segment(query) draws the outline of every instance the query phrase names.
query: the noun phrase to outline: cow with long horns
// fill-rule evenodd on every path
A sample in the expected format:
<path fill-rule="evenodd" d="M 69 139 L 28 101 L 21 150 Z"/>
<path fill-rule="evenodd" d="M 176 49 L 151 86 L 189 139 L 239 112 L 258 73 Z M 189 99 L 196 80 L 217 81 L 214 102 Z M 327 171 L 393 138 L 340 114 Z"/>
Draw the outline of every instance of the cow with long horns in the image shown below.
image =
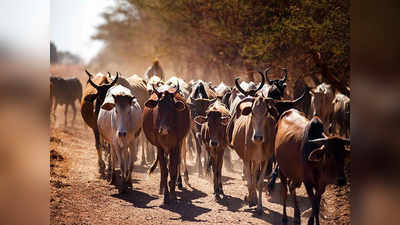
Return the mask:
<path fill-rule="evenodd" d="M 105 168 L 105 164 L 102 158 L 102 153 L 100 141 L 100 137 L 97 122 L 98 115 L 100 111 L 101 106 L 103 103 L 106 96 L 108 90 L 117 83 L 119 75 L 118 73 L 112 82 L 109 84 L 106 75 L 96 76 L 95 77 L 86 70 L 85 71 L 88 76 L 88 81 L 82 95 L 81 104 L 81 113 L 82 117 L 85 122 L 93 131 L 95 138 L 95 143 L 98 156 L 99 173 L 104 177 Z"/>
<path fill-rule="evenodd" d="M 143 113 L 143 130 L 148 140 L 157 147 L 157 159 L 149 171 L 149 173 L 153 172 L 159 161 L 161 170 L 160 191 L 164 193 L 164 203 L 167 203 L 171 200 L 176 200 L 175 188 L 177 179 L 178 168 L 181 160 L 180 156 L 181 152 L 182 142 L 188 134 L 190 127 L 190 114 L 189 109 L 184 99 L 179 93 L 179 82 L 174 91 L 170 86 L 164 85 L 157 89 L 157 88 L 153 86 L 153 93 L 145 105 Z M 170 175 L 169 189 L 167 185 L 168 171 Z M 167 160 L 169 154 L 169 164 L 167 170 Z"/>

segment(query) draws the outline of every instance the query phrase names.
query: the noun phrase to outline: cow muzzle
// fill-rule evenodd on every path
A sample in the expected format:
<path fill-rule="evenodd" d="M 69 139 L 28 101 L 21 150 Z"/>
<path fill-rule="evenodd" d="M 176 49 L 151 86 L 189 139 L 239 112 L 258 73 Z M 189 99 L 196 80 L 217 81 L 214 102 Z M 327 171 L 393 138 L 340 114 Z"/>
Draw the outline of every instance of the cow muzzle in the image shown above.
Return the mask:
<path fill-rule="evenodd" d="M 253 137 L 253 142 L 258 143 L 263 142 L 264 138 L 262 135 L 257 135 L 256 133 Z"/>
<path fill-rule="evenodd" d="M 168 129 L 161 127 L 160 129 L 159 127 L 158 133 L 162 135 L 167 135 L 168 133 Z"/>
<path fill-rule="evenodd" d="M 118 133 L 118 137 L 122 138 L 126 137 L 127 133 L 126 131 L 118 131 L 117 135 Z"/>
<path fill-rule="evenodd" d="M 218 142 L 215 140 L 210 140 L 209 145 L 211 148 L 215 148 L 218 147 Z"/>

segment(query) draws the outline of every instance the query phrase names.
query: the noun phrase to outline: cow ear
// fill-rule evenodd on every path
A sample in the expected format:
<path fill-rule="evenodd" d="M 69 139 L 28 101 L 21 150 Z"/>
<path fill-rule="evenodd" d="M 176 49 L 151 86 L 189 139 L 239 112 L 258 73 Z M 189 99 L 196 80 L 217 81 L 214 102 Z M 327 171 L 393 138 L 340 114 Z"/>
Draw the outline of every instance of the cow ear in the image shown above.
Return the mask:
<path fill-rule="evenodd" d="M 145 106 L 149 108 L 153 108 L 157 106 L 158 102 L 154 100 L 150 99 L 151 100 L 146 101 Z"/>
<path fill-rule="evenodd" d="M 222 125 L 227 126 L 229 122 L 230 118 L 229 116 L 223 116 L 225 117 L 221 117 L 221 121 Z"/>
<path fill-rule="evenodd" d="M 311 152 L 308 158 L 308 161 L 315 162 L 319 162 L 323 159 L 325 152 L 324 148 L 321 147 L 316 149 Z"/>
<path fill-rule="evenodd" d="M 202 124 L 207 122 L 207 117 L 203 116 L 196 116 L 194 119 L 195 123 L 199 124 L 197 125 L 202 125 Z"/>
<path fill-rule="evenodd" d="M 175 104 L 175 108 L 179 111 L 183 111 L 185 108 L 185 104 L 181 101 L 176 101 Z"/>

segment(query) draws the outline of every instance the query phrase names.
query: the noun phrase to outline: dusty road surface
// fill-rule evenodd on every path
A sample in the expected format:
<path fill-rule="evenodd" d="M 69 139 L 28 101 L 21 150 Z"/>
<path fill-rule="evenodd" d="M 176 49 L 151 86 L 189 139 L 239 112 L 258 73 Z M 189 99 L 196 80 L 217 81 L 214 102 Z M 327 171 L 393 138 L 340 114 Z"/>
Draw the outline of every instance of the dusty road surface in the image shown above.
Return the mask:
<path fill-rule="evenodd" d="M 178 202 L 167 205 L 163 205 L 163 196 L 158 194 L 160 176 L 158 168 L 153 175 L 148 177 L 146 171 L 150 165 L 140 166 L 140 160 L 136 161 L 133 175 L 133 190 L 123 195 L 118 194 L 116 187 L 108 184 L 106 180 L 99 178 L 97 166 L 97 155 L 94 144 L 94 138 L 90 128 L 86 128 L 79 112 L 75 126 L 71 128 L 72 110 L 69 111 L 68 120 L 68 127 L 64 127 L 64 108 L 59 106 L 57 110 L 57 119 L 56 124 L 51 118 L 50 129 L 50 187 L 51 193 L 50 200 L 51 224 L 184 224 L 281 224 L 282 210 L 280 195 L 279 178 L 272 197 L 263 194 L 264 214 L 259 216 L 255 212 L 255 207 L 250 208 L 242 201 L 247 193 L 246 183 L 240 177 L 241 162 L 234 153 L 235 172 L 223 171 L 223 187 L 226 197 L 217 203 L 214 198 L 211 182 L 207 177 L 199 178 L 194 171 L 194 161 L 188 157 L 191 188 L 184 185 L 185 191 L 177 190 Z M 326 218 L 321 217 L 322 224 L 350 224 L 350 184 L 342 188 L 329 187 L 324 195 L 325 205 L 323 212 Z M 310 206 L 303 187 L 297 190 L 299 205 L 302 214 L 301 223 L 306 225 Z M 293 201 L 288 197 L 288 210 L 289 224 L 293 224 Z"/>

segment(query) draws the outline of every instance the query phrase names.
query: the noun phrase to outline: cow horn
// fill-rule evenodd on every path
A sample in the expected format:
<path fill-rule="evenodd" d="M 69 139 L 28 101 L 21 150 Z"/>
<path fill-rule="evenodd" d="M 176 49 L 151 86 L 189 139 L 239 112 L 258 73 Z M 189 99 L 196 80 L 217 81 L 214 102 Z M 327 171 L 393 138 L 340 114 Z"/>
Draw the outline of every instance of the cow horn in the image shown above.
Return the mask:
<path fill-rule="evenodd" d="M 236 78 L 235 80 L 235 84 L 238 90 L 246 96 L 249 94 L 249 93 L 241 88 L 239 83 L 238 82 L 240 78 Z"/>
<path fill-rule="evenodd" d="M 110 86 L 113 86 L 117 81 L 119 77 L 119 76 L 118 72 L 116 72 L 116 76 L 112 82 L 111 82 Z"/>
<path fill-rule="evenodd" d="M 173 92 L 174 95 L 178 93 L 180 88 L 179 85 L 179 81 L 177 81 L 176 89 L 174 93 Z"/>
<path fill-rule="evenodd" d="M 91 79 L 91 76 L 89 72 L 85 70 L 86 72 L 89 76 L 89 77 L 88 81 L 96 90 L 100 87 L 94 83 Z"/>
<path fill-rule="evenodd" d="M 85 68 L 85 71 L 89 77 L 90 78 L 94 75 L 90 74 Z"/>
<path fill-rule="evenodd" d="M 109 76 L 109 78 L 112 78 L 112 76 L 110 72 L 107 72 Z"/>
<path fill-rule="evenodd" d="M 154 82 L 152 85 L 153 91 L 157 94 L 155 95 L 160 96 L 161 93 L 157 91 L 156 87 L 154 86 Z"/>
<path fill-rule="evenodd" d="M 286 68 L 282 68 L 284 75 L 283 82 L 286 82 L 288 75 L 288 69 Z"/>
<path fill-rule="evenodd" d="M 261 90 L 265 83 L 265 78 L 263 74 L 261 73 L 259 73 L 261 77 L 261 83 L 257 90 L 255 92 L 259 91 L 260 90 Z M 269 71 L 269 68 L 268 69 Z"/>
<path fill-rule="evenodd" d="M 304 91 L 302 95 L 298 98 L 292 101 L 293 104 L 295 104 L 303 99 L 306 93 L 306 91 Z"/>
<path fill-rule="evenodd" d="M 327 138 L 319 138 L 317 139 L 313 139 L 308 141 L 308 142 L 317 144 L 318 145 L 322 145 L 329 139 Z"/>
<path fill-rule="evenodd" d="M 268 77 L 268 74 L 271 68 L 272 67 L 269 67 L 265 69 L 264 74 L 266 81 L 267 79 L 268 84 L 271 84 L 271 82 Z"/>

